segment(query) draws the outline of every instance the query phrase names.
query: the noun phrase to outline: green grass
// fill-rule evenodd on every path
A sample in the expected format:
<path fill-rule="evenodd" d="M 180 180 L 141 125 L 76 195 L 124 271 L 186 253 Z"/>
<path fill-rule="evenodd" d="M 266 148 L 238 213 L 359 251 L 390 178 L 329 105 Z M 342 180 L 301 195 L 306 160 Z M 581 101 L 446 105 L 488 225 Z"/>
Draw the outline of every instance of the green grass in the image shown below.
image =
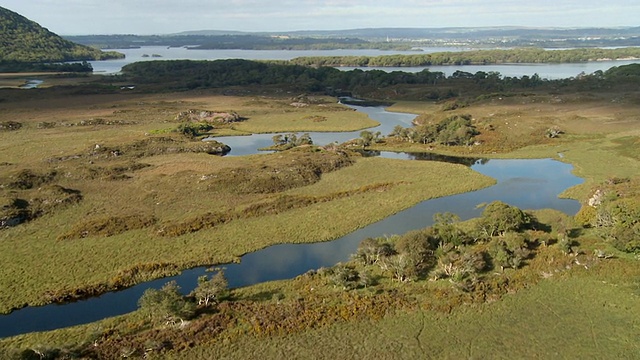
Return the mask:
<path fill-rule="evenodd" d="M 257 113 L 251 116 L 249 120 L 235 125 L 234 129 L 241 131 L 253 133 L 296 132 L 311 132 L 334 131 L 346 132 L 359 130 L 372 127 L 379 125 L 376 121 L 369 119 L 366 115 L 338 105 L 320 107 L 314 105 L 310 108 L 298 109 L 294 112 L 288 109 L 283 110 L 279 112 L 271 112 L 264 114 Z M 313 121 L 320 117 L 324 118 L 324 121 Z"/>
<path fill-rule="evenodd" d="M 586 271 L 571 275 L 547 279 L 532 287 L 507 296 L 497 302 L 458 308 L 448 314 L 425 310 L 401 311 L 377 321 L 354 321 L 286 336 L 258 337 L 246 337 L 232 343 L 215 342 L 179 353 L 171 353 L 161 358 L 171 359 L 252 358 L 260 354 L 261 358 L 273 359 L 285 356 L 298 359 L 333 359 L 356 358 L 397 359 L 440 359 L 481 358 L 502 359 L 525 358 L 608 358 L 627 359 L 636 358 L 640 352 L 640 344 L 636 341 L 640 335 L 640 296 L 637 269 L 635 284 L 614 274 L 615 281 L 602 273 L 592 274 Z M 627 262 L 626 267 L 638 266 Z"/>
<path fill-rule="evenodd" d="M 330 240 L 386 217 L 423 200 L 476 189 L 492 184 L 493 180 L 478 174 L 463 166 L 440 163 L 399 161 L 365 157 L 349 168 L 326 174 L 317 184 L 289 191 L 293 194 L 321 196 L 383 183 L 397 183 L 384 191 L 367 192 L 273 215 L 234 221 L 227 224 L 174 238 L 154 235 L 152 229 L 134 230 L 108 237 L 93 236 L 79 239 L 55 240 L 85 218 L 133 214 L 153 214 L 165 221 L 175 221 L 211 211 L 213 206 L 220 210 L 236 208 L 242 204 L 269 198 L 262 195 L 237 195 L 205 191 L 206 184 L 197 185 L 203 174 L 192 170 L 161 176 L 158 168 L 140 171 L 132 183 L 93 181 L 86 183 L 80 188 L 85 197 L 81 203 L 20 226 L 4 230 L 0 234 L 0 262 L 5 264 L 0 271 L 0 286 L 5 289 L 0 296 L 3 311 L 22 304 L 40 305 L 47 302 L 46 292 L 58 293 L 112 282 L 128 269 L 141 264 L 175 264 L 181 267 L 228 262 L 248 252 L 279 243 L 300 243 Z M 202 165 L 182 164 L 192 169 L 209 163 L 211 171 L 217 166 L 235 166 L 252 160 L 245 158 L 189 157 L 194 162 Z M 182 186 L 182 192 L 161 192 L 178 184 L 193 184 L 193 188 Z M 443 173 L 460 182 L 441 181 Z M 379 168 L 393 170 L 382 173 Z M 407 174 L 400 179 L 396 174 Z M 167 274 L 155 273 L 149 277 Z M 275 159 L 279 154 L 268 155 Z"/>
<path fill-rule="evenodd" d="M 219 158 L 203 154 L 171 154 L 135 160 L 152 166 L 128 173 L 132 179 L 121 181 L 81 178 L 87 159 L 50 164 L 46 158 L 85 153 L 97 144 L 115 145 L 137 141 L 151 132 L 172 127 L 175 114 L 186 109 L 235 110 L 249 120 L 216 131 L 226 135 L 248 132 L 354 130 L 373 125 L 371 119 L 320 100 L 303 109 L 290 106 L 291 99 L 183 94 L 130 98 L 120 96 L 69 98 L 57 105 L 55 96 L 37 102 L 5 101 L 1 121 L 19 119 L 26 125 L 20 131 L 0 133 L 0 152 L 7 175 L 24 168 L 39 170 L 55 169 L 61 174 L 56 183 L 82 192 L 82 202 L 56 210 L 31 222 L 0 232 L 0 311 L 16 306 L 47 303 L 46 292 L 61 293 L 111 282 L 137 266 L 159 266 L 134 281 L 167 275 L 179 268 L 232 261 L 241 255 L 276 243 L 309 242 L 333 239 L 424 200 L 489 186 L 493 181 L 459 165 L 360 158 L 353 165 L 323 174 L 319 182 L 271 193 L 235 193 L 215 187 L 214 175 L 235 169 L 286 169 L 293 160 L 285 153 L 244 157 Z M 264 337 L 240 336 L 221 342 L 212 342 L 184 352 L 166 354 L 170 358 L 285 358 L 633 358 L 639 355 L 637 339 L 640 334 L 639 269 L 637 261 L 621 255 L 620 259 L 603 262 L 587 270 L 576 266 L 571 272 L 563 271 L 491 303 L 460 306 L 447 314 L 421 309 L 402 309 L 379 320 L 352 320 L 288 335 Z M 638 177 L 636 111 L 627 104 L 589 103 L 579 98 L 564 99 L 513 97 L 501 104 L 495 99 L 463 108 L 460 112 L 472 114 L 481 123 L 495 123 L 496 133 L 485 139 L 507 144 L 503 147 L 435 148 L 437 152 L 507 158 L 557 158 L 575 165 L 575 173 L 588 181 L 562 194 L 582 201 L 591 195 L 592 187 L 612 177 Z M 173 238 L 156 235 L 154 227 L 129 231 L 108 237 L 91 237 L 61 241 L 55 240 L 81 222 L 117 215 L 156 216 L 160 223 L 179 223 L 210 212 L 237 212 L 254 204 L 275 202 L 280 196 L 336 198 L 274 215 L 246 218 Z M 79 343 L 95 330 L 116 329 L 121 335 L 134 331 L 142 324 L 137 312 L 92 324 L 39 334 L 30 334 L 0 341 L 0 349 Z M 260 298 L 278 291 L 288 299 L 300 296 L 304 282 L 296 280 L 256 285 L 236 292 L 240 298 Z M 75 122 L 90 117 L 135 121 L 132 125 L 36 128 L 40 121 Z M 447 281 L 408 285 L 407 294 L 427 303 L 439 289 L 448 287 Z M 390 111 L 440 112 L 440 104 L 407 102 L 394 105 Z M 555 140 L 539 139 L 539 130 L 551 125 L 564 125 L 567 133 Z M 587 253 L 607 245 L 587 232 L 577 240 Z M 539 212 L 541 222 L 568 222 L 555 212 Z M 393 150 L 429 150 L 423 145 L 394 143 Z M 340 301 L 326 289 L 316 295 L 328 301 Z M 109 167 L 126 162 L 110 159 L 94 164 Z M 30 197 L 37 190 L 30 190 L 19 194 Z M 352 196 L 334 196 L 347 191 Z"/>

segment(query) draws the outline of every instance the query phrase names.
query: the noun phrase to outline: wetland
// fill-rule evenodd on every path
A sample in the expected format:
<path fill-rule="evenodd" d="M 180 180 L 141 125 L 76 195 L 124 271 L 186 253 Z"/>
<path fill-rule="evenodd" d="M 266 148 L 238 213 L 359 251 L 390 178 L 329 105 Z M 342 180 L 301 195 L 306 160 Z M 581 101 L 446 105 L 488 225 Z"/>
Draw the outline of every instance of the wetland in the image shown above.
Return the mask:
<path fill-rule="evenodd" d="M 160 92 L 157 83 L 134 80 L 146 69 L 136 66 L 130 78 L 116 77 L 109 82 L 91 77 L 44 79 L 44 89 L 0 90 L 2 112 L 0 138 L 2 202 L 0 305 L 11 330 L 3 336 L 93 322 L 67 328 L 8 337 L 0 344 L 7 355 L 37 349 L 42 344 L 62 355 L 77 354 L 92 358 L 114 358 L 131 349 L 132 354 L 172 358 L 245 356 L 255 350 L 276 351 L 284 341 L 303 354 L 308 340 L 328 331 L 349 344 L 360 336 L 347 337 L 351 330 L 371 327 L 386 335 L 401 322 L 407 325 L 403 334 L 423 340 L 421 346 L 438 347 L 422 336 L 436 336 L 424 324 L 447 327 L 472 314 L 505 314 L 527 320 L 521 329 L 548 329 L 546 311 L 575 313 L 572 320 L 557 320 L 579 334 L 592 320 L 599 323 L 594 342 L 579 341 L 574 353 L 625 356 L 638 348 L 623 339 L 637 335 L 631 324 L 615 339 L 605 336 L 608 326 L 633 319 L 637 312 L 637 262 L 633 220 L 618 224 L 616 219 L 633 219 L 638 193 L 638 122 L 633 72 L 627 68 L 575 80 L 489 83 L 488 79 L 449 79 L 432 85 L 394 82 L 377 73 L 388 85 L 363 84 L 349 90 L 355 96 L 392 103 L 385 108 L 348 106 L 311 83 L 233 85 L 175 90 L 190 79 L 180 79 Z M 200 306 L 183 325 L 160 322 L 137 304 L 147 284 L 157 289 L 172 279 L 188 294 L 212 264 L 224 267 L 230 291 L 211 307 Z M 313 143 L 274 152 L 255 152 L 273 145 L 278 135 L 309 133 Z M 486 320 L 491 329 L 483 334 L 504 333 L 498 320 Z M 586 295 L 580 289 L 596 290 L 603 298 L 580 302 Z M 494 222 L 511 216 L 520 225 L 508 228 Z M 598 300 L 606 303 L 601 312 L 585 315 Z M 353 356 L 363 356 L 377 346 L 353 350 Z M 457 162 L 419 161 L 436 157 L 432 153 Z M 548 354 L 544 348 L 531 341 L 538 354 Z M 625 307 L 608 306 L 614 296 Z M 488 351 L 483 342 L 473 345 L 477 351 Z M 134 90 L 121 89 L 121 84 L 137 84 Z M 507 342 L 490 351 L 508 350 Z M 185 301 L 198 304 L 193 293 Z M 536 305 L 545 297 L 548 308 Z M 320 76 L 309 71 L 297 76 Z M 548 338 L 548 349 L 558 349 Z M 370 261 L 373 248 L 379 258 Z"/>

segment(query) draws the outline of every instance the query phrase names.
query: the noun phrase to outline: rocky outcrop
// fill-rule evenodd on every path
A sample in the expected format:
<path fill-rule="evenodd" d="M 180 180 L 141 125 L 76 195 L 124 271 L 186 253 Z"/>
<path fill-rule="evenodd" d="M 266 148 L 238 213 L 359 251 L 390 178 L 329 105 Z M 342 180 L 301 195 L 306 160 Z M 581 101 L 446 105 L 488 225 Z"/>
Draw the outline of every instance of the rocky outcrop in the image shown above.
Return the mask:
<path fill-rule="evenodd" d="M 191 109 L 186 111 L 180 112 L 176 117 L 176 121 L 187 122 L 185 121 L 196 122 L 218 123 L 227 124 L 242 121 L 243 119 L 238 113 L 234 112 L 222 112 L 203 110 Z"/>

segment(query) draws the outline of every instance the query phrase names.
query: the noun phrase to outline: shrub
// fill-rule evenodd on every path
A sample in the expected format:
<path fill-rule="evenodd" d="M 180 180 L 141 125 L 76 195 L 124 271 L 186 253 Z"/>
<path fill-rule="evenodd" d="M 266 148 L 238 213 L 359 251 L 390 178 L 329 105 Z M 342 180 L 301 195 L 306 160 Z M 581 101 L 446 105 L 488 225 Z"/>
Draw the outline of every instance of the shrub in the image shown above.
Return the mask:
<path fill-rule="evenodd" d="M 517 231 L 521 229 L 530 222 L 529 217 L 522 211 L 518 208 L 499 201 L 494 201 L 485 207 L 482 216 L 478 222 L 478 227 L 488 238 L 497 235 L 501 235 L 509 231 Z"/>
<path fill-rule="evenodd" d="M 176 320 L 183 321 L 192 317 L 195 313 L 195 304 L 185 300 L 179 291 L 180 289 L 174 281 L 164 285 L 160 290 L 156 289 L 147 289 L 139 300 L 138 303 L 140 310 L 147 314 L 153 322 L 164 321 L 168 324 L 174 324 Z"/>

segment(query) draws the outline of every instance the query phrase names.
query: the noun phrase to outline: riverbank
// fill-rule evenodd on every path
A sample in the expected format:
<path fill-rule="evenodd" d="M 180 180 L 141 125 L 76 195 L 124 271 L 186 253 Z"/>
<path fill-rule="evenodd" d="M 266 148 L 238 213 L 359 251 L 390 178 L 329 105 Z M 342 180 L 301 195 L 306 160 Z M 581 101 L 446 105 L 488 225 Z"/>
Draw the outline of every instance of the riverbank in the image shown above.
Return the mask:
<path fill-rule="evenodd" d="M 272 104 L 289 103 L 289 99 L 264 101 L 247 105 L 247 99 L 240 97 L 192 97 L 188 94 L 181 100 L 173 95 L 171 102 L 165 102 L 166 95 L 134 98 L 127 96 L 83 97 L 81 103 L 44 100 L 34 104 L 34 109 L 48 107 L 46 119 L 36 110 L 19 131 L 0 133 L 4 147 L 5 184 L 17 183 L 24 174 L 33 174 L 39 187 L 28 185 L 4 190 L 3 197 L 33 199 L 29 205 L 35 208 L 44 195 L 41 189 L 58 186 L 81 195 L 80 201 L 44 209 L 44 214 L 24 224 L 2 230 L 3 266 L 1 281 L 3 288 L 12 290 L 2 294 L 1 303 L 3 312 L 26 305 L 41 305 L 57 299 L 70 299 L 163 276 L 194 266 L 229 262 L 244 254 L 275 243 L 321 241 L 335 238 L 426 199 L 479 188 L 492 184 L 490 180 L 460 165 L 398 162 L 381 159 L 353 159 L 354 165 L 335 172 L 335 177 L 289 179 L 287 173 L 299 157 L 296 153 L 243 157 L 215 157 L 205 154 L 161 154 L 167 135 L 144 135 L 154 130 L 177 126 L 176 115 L 185 109 L 237 110 L 239 114 L 250 114 L 249 124 L 257 112 L 278 114 L 283 108 Z M 325 190 L 312 195 L 330 200 L 274 215 L 258 216 L 172 236 L 162 236 L 161 229 L 184 227 L 209 213 L 237 213 L 256 203 L 271 204 L 292 189 L 318 182 L 327 184 Z M 233 171 L 268 180 L 273 172 L 282 172 L 284 188 L 255 190 L 234 183 Z M 317 106 L 314 112 L 328 118 L 340 118 L 344 113 Z M 287 107 L 289 114 L 298 114 L 302 122 L 311 110 Z M 318 153 L 301 167 L 323 162 L 322 153 Z M 438 179 L 444 173 L 462 181 L 441 183 Z M 173 136 L 173 143 L 193 144 L 188 140 Z M 47 150 L 56 146 L 57 154 L 53 159 Z M 380 174 L 379 168 L 395 169 L 391 173 Z M 10 119 L 18 109 L 2 113 Z M 354 192 L 351 196 L 337 196 L 341 191 Z M 181 184 L 179 192 L 174 191 L 176 184 Z M 230 179 L 218 178 L 222 172 Z M 309 210 L 318 215 L 309 218 Z M 103 226 L 105 230 L 91 234 Z M 372 200 L 377 206 L 367 206 Z"/>
<path fill-rule="evenodd" d="M 66 273 L 53 272 L 57 284 L 68 287 L 69 279 L 103 278 L 116 261 L 140 262 L 144 257 L 159 264 L 168 257 L 201 258 L 210 261 L 224 252 L 251 251 L 238 245 L 238 234 L 258 241 L 261 247 L 276 234 L 287 243 L 293 238 L 305 239 L 309 232 L 319 230 L 297 226 L 322 224 L 331 226 L 316 235 L 330 234 L 357 217 L 369 222 L 373 214 L 382 213 L 401 203 L 414 203 L 421 197 L 442 192 L 448 186 L 451 192 L 458 192 L 466 183 L 470 189 L 483 186 L 486 179 L 461 166 L 448 164 L 440 165 L 372 158 L 354 158 L 354 164 L 327 173 L 317 182 L 294 187 L 278 193 L 254 194 L 241 192 L 218 198 L 217 188 L 209 176 L 217 176 L 227 170 L 266 169 L 267 173 L 286 163 L 289 168 L 296 158 L 284 153 L 236 158 L 215 158 L 202 154 L 146 155 L 136 160 L 124 153 L 117 156 L 91 159 L 103 173 L 83 173 L 83 179 L 71 177 L 60 183 L 64 188 L 80 190 L 85 197 L 81 203 L 15 228 L 2 230 L 3 242 L 12 248 L 26 250 L 2 261 L 9 264 L 18 257 L 21 261 L 12 265 L 15 269 L 30 269 L 33 280 L 26 279 L 24 270 L 15 272 L 6 279 L 27 280 L 25 287 L 45 288 L 52 283 L 42 284 L 50 275 L 36 273 L 43 264 Z M 89 159 L 84 157 L 66 159 L 66 155 L 84 154 L 97 144 L 111 151 L 116 150 L 113 146 L 138 139 L 151 128 L 167 130 L 175 109 L 186 106 L 208 104 L 232 109 L 246 105 L 246 98 L 232 99 L 199 97 L 199 103 L 189 103 L 186 99 L 172 98 L 176 102 L 166 103 L 161 97 L 121 98 L 122 102 L 94 103 L 90 110 L 104 118 L 102 122 L 93 122 L 85 128 L 77 127 L 38 129 L 38 118 L 32 118 L 18 134 L 29 137 L 46 134 L 60 139 L 83 139 L 81 145 L 71 144 L 61 150 L 55 170 L 71 175 L 70 166 L 79 166 Z M 634 136 L 638 136 L 627 110 L 631 103 L 616 104 L 616 118 L 598 117 L 574 119 L 578 109 L 562 113 L 563 119 L 575 122 L 575 129 L 579 129 L 578 123 L 592 123 L 591 133 L 565 132 L 567 137 L 502 153 L 487 154 L 492 157 L 555 157 L 575 163 L 578 170 L 587 174 L 588 184 L 583 186 L 576 196 L 588 195 L 588 188 L 608 175 L 637 175 L 637 161 L 633 156 Z M 335 200 L 289 211 L 284 214 L 217 226 L 174 238 L 150 237 L 148 229 L 134 229 L 110 236 L 91 236 L 52 242 L 54 237 L 70 229 L 74 224 L 62 225 L 61 219 L 75 219 L 77 224 L 88 214 L 98 219 L 115 211 L 123 203 L 128 204 L 125 213 L 135 212 L 157 216 L 184 221 L 197 218 L 212 207 L 222 212 L 232 208 L 241 209 L 258 200 L 264 204 L 274 203 L 283 196 L 312 198 L 337 196 Z M 56 343 L 70 334 L 86 334 L 88 329 L 118 328 L 143 321 L 139 313 L 100 323 L 48 334 L 20 337 L 6 343 L 17 347 L 32 346 L 34 340 Z M 502 106 L 482 104 L 460 110 L 474 112 L 479 109 L 489 114 L 496 110 L 505 111 L 494 124 L 539 108 L 526 106 L 527 96 Z M 254 287 L 240 292 L 257 299 L 276 293 L 273 287 L 283 285 L 286 298 L 295 299 L 310 283 L 292 281 Z M 23 164 L 42 165 L 43 156 L 32 158 L 39 150 L 35 147 L 11 152 L 11 161 L 3 165 L 16 174 Z M 546 116 L 532 117 L 536 122 L 526 123 L 524 134 L 536 133 L 531 125 L 546 118 L 545 126 L 560 121 Z M 578 240 L 590 251 L 603 245 L 594 237 Z M 571 219 L 553 214 L 544 224 L 551 223 L 556 227 Z M 51 257 L 52 245 L 69 254 L 69 260 Z M 174 189 L 176 184 L 181 184 L 181 197 L 165 194 L 162 189 Z M 421 287 L 407 287 L 405 296 L 413 296 Z M 507 133 L 516 129 L 505 124 L 495 131 Z M 600 125 L 608 131 L 608 135 L 598 135 L 595 130 Z M 168 268 L 158 267 L 150 276 L 158 276 Z M 342 198 L 336 195 L 355 191 L 353 196 Z M 38 297 L 38 291 L 26 294 L 23 298 Z M 55 140 L 45 138 L 44 148 Z M 169 202 L 176 209 L 162 209 Z M 472 149 L 458 149 L 467 154 L 472 154 Z M 37 167 L 41 175 L 46 175 L 45 168 Z M 449 179 L 463 179 L 465 183 L 453 182 Z M 115 247 L 124 250 L 113 256 Z M 193 204 L 193 198 L 201 199 L 202 203 Z M 106 253 L 118 259 L 104 259 Z M 435 148 L 446 153 L 451 148 Z M 304 339 L 304 331 L 294 335 Z M 17 139 L 1 133 L 4 139 Z M 336 325 L 329 324 L 326 329 L 336 329 Z M 78 115 L 87 110 L 77 107 Z M 253 341 L 243 337 L 240 343 Z M 58 121 L 62 123 L 61 113 L 57 113 Z M 605 114 L 604 108 L 594 114 Z M 138 123 L 125 123 L 134 118 Z M 436 104 L 430 103 L 425 106 L 429 109 Z M 157 224 L 159 220 L 151 220 L 151 225 Z M 246 231 L 245 224 L 253 225 Z M 70 167 L 62 166 L 68 160 Z M 348 322 L 355 326 L 361 322 Z M 531 272 L 538 278 L 540 273 Z"/>

